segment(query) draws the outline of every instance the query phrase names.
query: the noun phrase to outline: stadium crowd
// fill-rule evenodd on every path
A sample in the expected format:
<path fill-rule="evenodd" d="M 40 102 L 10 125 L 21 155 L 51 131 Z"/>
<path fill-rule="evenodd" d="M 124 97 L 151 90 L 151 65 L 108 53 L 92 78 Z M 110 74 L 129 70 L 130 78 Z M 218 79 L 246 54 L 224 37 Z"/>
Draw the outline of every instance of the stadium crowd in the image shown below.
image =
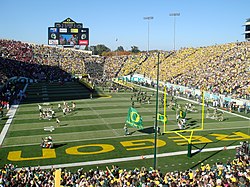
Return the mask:
<path fill-rule="evenodd" d="M 201 163 L 197 166 L 195 168 L 184 171 L 176 171 L 163 173 L 160 169 L 156 170 L 152 168 L 144 168 L 125 169 L 114 165 L 110 169 L 107 165 L 105 169 L 100 169 L 98 168 L 87 171 L 82 168 L 77 170 L 76 172 L 72 172 L 64 168 L 61 168 L 61 177 L 60 182 L 62 186 L 81 187 L 215 187 L 250 187 L 250 165 L 249 152 L 247 155 L 245 149 L 241 150 L 236 150 L 236 155 L 234 159 L 225 163 L 219 162 L 212 164 L 206 163 L 208 164 Z M 0 186 L 3 187 L 7 186 L 44 187 L 52 187 L 55 183 L 55 169 L 53 167 L 49 170 L 42 169 L 38 166 L 33 168 L 29 167 L 18 168 L 12 164 L 5 164 L 0 170 Z M 235 149 L 242 149 L 242 147 L 238 147 Z M 248 153 L 250 149 L 247 147 Z"/>
<path fill-rule="evenodd" d="M 216 94 L 222 94 L 234 97 L 235 98 L 240 98 L 249 99 L 250 91 L 249 69 L 250 65 L 250 42 L 240 42 L 238 43 L 234 43 L 204 47 L 196 48 L 184 48 L 179 50 L 174 53 L 164 52 L 160 52 L 160 80 L 162 81 L 197 89 L 201 89 L 202 88 Z M 156 79 L 156 72 L 155 68 L 157 60 L 157 52 L 151 54 L 135 73 L 142 74 L 151 79 Z"/>
<path fill-rule="evenodd" d="M 183 48 L 174 52 L 165 51 L 145 53 L 140 53 L 136 55 L 101 57 L 92 56 L 87 53 L 81 52 L 81 50 L 67 49 L 42 45 L 29 44 L 18 41 L 10 40 L 0 40 L 0 54 L 1 58 L 0 63 L 1 68 L 0 77 L 2 82 L 12 76 L 26 76 L 35 79 L 43 78 L 49 80 L 65 79 L 69 79 L 69 74 L 89 74 L 93 79 L 104 80 L 110 80 L 118 76 L 124 76 L 129 74 L 138 73 L 153 80 L 156 80 L 156 65 L 158 53 L 160 53 L 160 80 L 163 81 L 198 89 L 204 88 L 214 93 L 229 95 L 235 98 L 240 98 L 249 99 L 250 85 L 249 81 L 250 53 L 250 42 L 238 42 L 204 47 L 194 48 Z M 17 61 L 26 63 L 13 63 Z M 18 71 L 20 66 L 22 71 Z M 57 68 L 62 70 L 61 72 Z"/>
<path fill-rule="evenodd" d="M 50 81 L 64 81 L 71 80 L 71 74 L 87 74 L 92 78 L 91 83 L 97 83 L 104 82 L 118 76 L 122 76 L 135 73 L 143 74 L 144 76 L 149 78 L 153 81 L 156 77 L 156 63 L 159 52 L 141 53 L 137 55 L 131 55 L 104 57 L 98 57 L 89 55 L 78 50 L 58 48 L 41 45 L 29 44 L 18 41 L 10 40 L 0 40 L 0 89 L 10 78 L 22 76 L 39 81 L 43 80 Z M 240 98 L 249 99 L 250 88 L 249 83 L 249 70 L 250 48 L 249 42 L 239 42 L 235 43 L 196 48 L 183 48 L 175 52 L 170 52 L 160 51 L 160 80 L 166 82 L 184 86 L 191 88 L 201 89 L 202 88 L 216 94 L 222 94 L 236 98 Z M 9 92 L 9 89 L 2 89 L 5 95 Z"/>
<path fill-rule="evenodd" d="M 118 76 L 123 76 L 129 74 L 138 73 L 153 80 L 156 79 L 156 65 L 158 52 L 142 53 L 136 55 L 105 57 L 98 57 L 89 55 L 78 50 L 66 49 L 41 45 L 30 44 L 12 40 L 0 40 L 0 87 L 1 93 L 0 98 L 1 104 L 0 108 L 7 108 L 12 96 L 17 95 L 23 87 L 9 80 L 13 77 L 26 77 L 33 80 L 40 81 L 67 81 L 72 79 L 71 74 L 88 74 L 93 78 L 99 80 L 110 80 Z M 196 48 L 184 48 L 174 52 L 160 52 L 160 79 L 163 81 L 198 89 L 202 88 L 209 90 L 213 93 L 229 95 L 235 98 L 239 98 L 250 99 L 250 81 L 249 77 L 250 57 L 250 42 L 237 42 L 235 43 Z M 249 155 L 237 154 L 235 159 L 224 164 L 219 162 L 212 165 L 206 164 L 187 171 L 182 171 L 162 173 L 160 170 L 152 170 L 144 168 L 138 168 L 126 170 L 114 165 L 112 168 L 100 169 L 95 169 L 88 171 L 80 169 L 75 173 L 62 168 L 61 184 L 64 186 L 174 186 L 221 186 L 225 187 L 238 186 L 250 186 L 250 172 Z M 0 186 L 53 186 L 55 169 L 47 170 L 43 170 L 38 167 L 34 168 L 25 168 L 17 169 L 13 164 L 6 164 L 0 171 Z"/>
<path fill-rule="evenodd" d="M 103 57 L 92 56 L 79 50 L 69 49 L 24 43 L 19 41 L 1 39 L 0 43 L 0 84 L 1 96 L 0 100 L 1 106 L 1 112 L 6 107 L 6 103 L 12 104 L 11 97 L 23 90 L 13 82 L 8 81 L 13 77 L 26 77 L 34 81 L 71 81 L 74 74 L 88 75 L 91 79 L 90 82 L 94 84 L 108 85 L 104 83 L 116 77 L 137 73 L 141 74 L 153 81 L 156 79 L 156 64 L 159 54 L 160 60 L 160 80 L 174 84 L 188 87 L 194 89 L 204 89 L 214 94 L 222 94 L 236 98 L 250 99 L 250 72 L 250 42 L 240 42 L 196 48 L 183 48 L 177 51 L 162 51 L 146 53 L 140 53 L 136 55 L 130 55 Z M 232 107 L 236 110 L 243 111 L 245 106 L 238 106 L 234 107 L 233 103 L 223 105 L 231 111 Z"/>

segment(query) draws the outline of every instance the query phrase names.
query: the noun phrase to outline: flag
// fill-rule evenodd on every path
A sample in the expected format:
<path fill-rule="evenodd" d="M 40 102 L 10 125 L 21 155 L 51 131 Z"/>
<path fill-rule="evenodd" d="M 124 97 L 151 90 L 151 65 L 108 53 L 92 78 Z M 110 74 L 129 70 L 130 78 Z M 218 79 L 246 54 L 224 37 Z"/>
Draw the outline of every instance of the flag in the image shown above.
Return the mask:
<path fill-rule="evenodd" d="M 138 129 L 143 129 L 142 119 L 140 115 L 139 115 L 137 110 L 132 107 L 130 107 L 128 111 L 127 120 L 126 118 L 126 123 L 133 127 L 140 128 Z"/>
<path fill-rule="evenodd" d="M 157 116 L 157 120 L 163 122 L 165 121 L 166 124 L 167 121 L 167 116 L 162 115 L 164 114 L 158 113 Z"/>

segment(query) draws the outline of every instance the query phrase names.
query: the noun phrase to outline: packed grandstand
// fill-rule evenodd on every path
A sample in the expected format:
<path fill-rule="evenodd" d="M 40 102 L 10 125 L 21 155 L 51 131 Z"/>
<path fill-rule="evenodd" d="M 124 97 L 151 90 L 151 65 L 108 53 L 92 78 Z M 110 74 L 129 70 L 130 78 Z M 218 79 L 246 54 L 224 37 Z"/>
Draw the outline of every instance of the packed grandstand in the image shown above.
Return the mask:
<path fill-rule="evenodd" d="M 30 44 L 12 40 L 0 40 L 1 68 L 1 75 L 2 85 L 10 78 L 14 76 L 22 76 L 38 80 L 44 79 L 49 80 L 70 79 L 70 74 L 89 74 L 92 79 L 97 81 L 109 79 L 130 74 L 139 73 L 152 80 L 156 80 L 156 67 L 155 63 L 157 58 L 158 52 L 134 54 L 126 56 L 98 57 L 89 55 L 78 50 L 65 49 L 41 45 Z M 237 42 L 232 43 L 196 48 L 183 48 L 175 52 L 167 51 L 160 51 L 160 80 L 176 84 L 193 88 L 203 88 L 214 93 L 229 95 L 236 98 L 240 98 L 249 99 L 250 90 L 249 85 L 249 76 L 250 42 Z M 56 73 L 46 70 L 52 67 L 59 67 Z"/>
<path fill-rule="evenodd" d="M 158 51 L 118 56 L 104 57 L 93 56 L 78 50 L 65 49 L 43 45 L 30 44 L 19 41 L 1 39 L 0 42 L 0 73 L 1 105 L 6 108 L 7 103 L 14 104 L 19 89 L 19 85 L 8 81 L 14 77 L 25 77 L 35 82 L 71 81 L 75 75 L 89 75 L 90 83 L 101 84 L 116 78 L 134 74 L 140 74 L 154 82 L 156 78 L 156 62 L 159 53 L 160 55 L 160 81 L 195 89 L 203 89 L 214 94 L 222 94 L 235 99 L 250 100 L 250 42 L 237 42 L 203 47 L 191 48 L 183 48 L 176 51 Z M 62 167 L 61 185 L 66 186 L 201 186 L 250 186 L 250 177 L 249 148 L 245 148 L 237 153 L 235 159 L 223 163 L 218 161 L 214 165 L 204 164 L 192 170 L 186 171 L 176 171 L 163 173 L 159 170 L 154 170 L 150 168 L 136 168 L 133 170 L 127 170 L 118 166 L 114 166 L 105 170 L 95 169 L 88 171 L 81 169 L 73 173 Z M 47 170 L 43 170 L 38 167 L 32 168 L 18 168 L 11 164 L 5 164 L 0 171 L 0 186 L 53 186 L 55 169 Z M 237 105 L 236 110 L 243 107 L 247 114 L 249 109 L 247 105 L 241 106 Z"/>

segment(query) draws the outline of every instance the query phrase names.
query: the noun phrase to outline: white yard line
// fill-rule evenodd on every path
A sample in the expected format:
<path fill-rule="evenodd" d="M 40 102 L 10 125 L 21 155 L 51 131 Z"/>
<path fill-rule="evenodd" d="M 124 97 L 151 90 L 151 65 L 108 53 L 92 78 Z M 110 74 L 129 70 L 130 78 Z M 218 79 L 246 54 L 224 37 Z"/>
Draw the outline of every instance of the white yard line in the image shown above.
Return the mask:
<path fill-rule="evenodd" d="M 119 136 L 104 137 L 96 138 L 79 139 L 74 140 L 64 141 L 59 141 L 53 142 L 56 144 L 72 142 L 88 141 L 95 140 L 101 140 L 112 139 L 124 137 L 123 134 L 121 137 L 121 135 Z M 41 143 L 39 142 L 37 143 L 23 144 L 13 145 L 1 146 L 5 148 L 12 147 L 29 146 L 35 145 L 39 145 Z M 225 130 L 231 130 L 236 128 L 234 127 L 230 127 L 226 128 L 204 129 L 201 131 L 208 131 Z M 130 135 L 130 137 L 133 137 L 146 136 L 150 134 L 132 134 L 134 135 Z M 237 127 L 237 129 L 247 129 L 250 127 Z M 79 132 L 73 132 L 75 133 L 70 133 L 70 136 L 75 136 L 73 135 Z M 35 136 L 23 136 L 23 138 L 28 137 L 37 137 Z M 110 131 L 110 129 L 106 130 L 101 130 L 104 131 Z M 163 136 L 170 137 L 170 136 L 163 135 Z M 123 133 L 123 130 L 119 130 L 122 131 Z M 52 134 L 51 134 L 52 136 L 54 135 Z M 173 133 L 174 135 L 174 130 Z M 14 136 L 13 138 L 15 138 Z M 18 138 L 20 138 L 19 136 Z"/>
<path fill-rule="evenodd" d="M 18 128 L 12 129 L 11 128 L 11 132 L 15 132 L 27 130 L 41 130 L 41 123 L 40 124 L 36 124 L 36 126 L 31 124 L 25 128 L 17 129 Z M 57 128 L 61 128 L 78 127 L 82 127 L 89 126 L 89 124 L 84 124 L 78 125 L 72 124 L 74 125 L 61 126 Z M 228 124 L 235 123 L 235 121 L 234 121 L 223 121 L 223 124 L 230 125 Z M 175 124 L 170 124 L 172 125 L 168 125 L 168 127 L 177 127 L 177 125 Z M 233 128 L 246 128 L 245 126 L 239 125 L 239 127 L 237 126 Z M 93 126 L 103 125 L 103 123 L 95 123 Z M 207 123 L 207 126 L 210 126 L 214 124 L 214 122 L 212 123 Z M 153 122 L 150 120 L 144 120 L 144 122 Z M 52 126 L 50 125 L 48 125 L 44 124 L 42 127 L 48 126 Z M 77 120 L 80 121 L 84 122 L 87 120 Z M 150 127 L 152 126 L 147 126 L 144 128 Z M 224 128 L 222 129 L 218 129 L 220 130 L 224 130 Z M 234 129 L 232 128 L 226 128 L 229 129 Z M 122 117 L 120 118 L 124 119 L 124 117 Z M 109 124 L 113 125 L 113 123 L 111 123 Z M 24 124 L 19 124 L 20 126 Z M 35 127 L 39 125 L 40 125 L 39 127 Z M 246 122 L 244 121 L 239 121 L 242 122 Z M 168 116 L 172 116 L 174 115 L 170 115 Z M 118 129 L 117 129 L 115 130 L 120 130 Z M 213 129 L 212 129 L 210 130 L 215 130 Z M 116 124 L 115 122 L 114 124 Z M 197 124 L 199 124 L 198 122 Z M 26 135 L 25 137 L 27 137 Z"/>
<path fill-rule="evenodd" d="M 87 105 L 86 103 L 87 107 L 91 109 L 96 116 L 98 116 L 99 120 L 100 118 L 102 122 L 103 121 L 106 126 L 110 129 L 111 129 L 113 133 L 117 136 L 121 135 L 114 129 L 112 129 L 112 128 L 107 121 L 103 118 L 101 116 L 97 111 L 96 113 L 96 110 L 87 103 Z"/>
<path fill-rule="evenodd" d="M 92 161 L 80 162 L 64 164 L 48 165 L 42 166 L 38 166 L 42 169 L 61 168 L 73 167 L 88 166 L 90 165 L 93 166 L 100 164 L 106 164 L 120 162 L 132 161 L 146 159 L 150 159 L 154 158 L 154 155 L 150 154 L 152 155 L 141 155 L 130 157 L 121 158 L 109 159 Z M 167 157 L 174 156 L 183 155 L 187 154 L 187 151 L 178 151 L 176 152 L 166 153 L 156 154 L 157 158 Z M 223 147 L 216 147 L 218 148 L 214 148 L 200 149 L 192 150 L 192 153 L 200 152 L 204 152 L 223 151 L 225 148 Z M 229 146 L 225 149 L 228 150 L 234 149 L 239 146 Z"/>

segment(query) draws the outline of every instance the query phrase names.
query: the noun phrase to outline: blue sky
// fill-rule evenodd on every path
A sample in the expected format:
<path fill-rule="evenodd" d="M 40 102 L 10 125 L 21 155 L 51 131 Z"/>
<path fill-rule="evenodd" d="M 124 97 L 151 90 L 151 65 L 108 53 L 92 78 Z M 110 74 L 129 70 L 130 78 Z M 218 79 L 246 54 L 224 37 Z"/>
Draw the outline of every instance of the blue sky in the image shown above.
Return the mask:
<path fill-rule="evenodd" d="M 67 0 L 1 0 L 0 5 L 1 9 L 0 14 L 1 19 L 0 34 L 0 39 L 12 39 L 39 44 L 47 44 L 47 31 L 48 27 L 53 26 L 55 22 L 60 22 L 69 17 L 75 21 L 83 23 L 85 27 L 90 28 L 90 45 L 104 44 L 112 50 L 115 50 L 119 46 L 123 46 L 125 50 L 130 50 L 132 46 L 136 46 L 141 50 L 147 50 L 148 46 L 148 22 L 142 17 L 152 16 L 155 18 L 149 21 L 149 49 L 172 50 L 174 46 L 174 17 L 169 16 L 170 13 L 177 12 L 181 15 L 176 17 L 175 38 L 175 48 L 178 49 L 182 47 L 193 47 L 206 46 L 240 41 L 244 41 L 244 27 L 242 26 L 250 15 L 250 0 L 122 0 L 75 0 L 71 1 Z"/>

